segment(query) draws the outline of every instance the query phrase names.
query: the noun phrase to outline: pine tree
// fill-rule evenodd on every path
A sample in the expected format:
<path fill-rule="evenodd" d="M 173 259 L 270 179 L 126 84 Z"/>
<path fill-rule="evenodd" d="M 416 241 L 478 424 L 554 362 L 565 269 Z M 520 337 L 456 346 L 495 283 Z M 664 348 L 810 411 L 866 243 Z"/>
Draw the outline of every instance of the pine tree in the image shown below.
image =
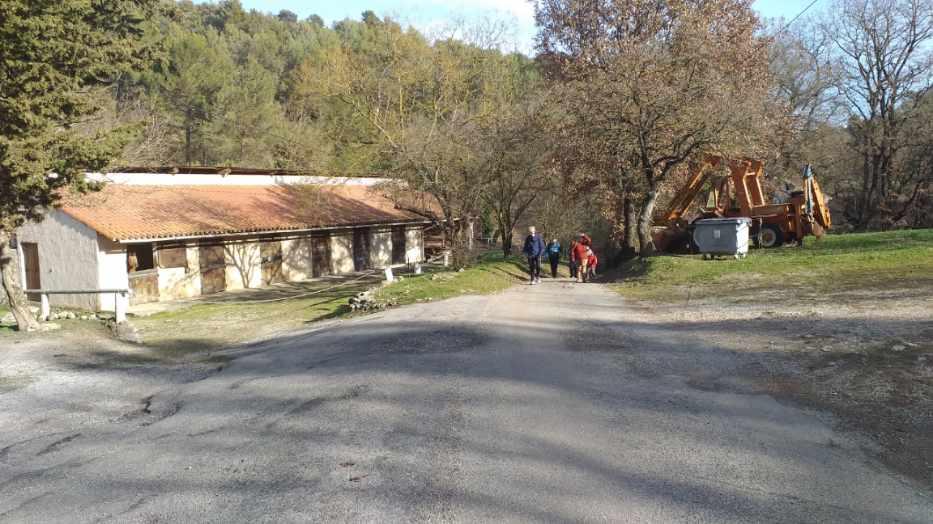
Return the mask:
<path fill-rule="evenodd" d="M 57 204 L 63 191 L 69 189 L 86 190 L 83 171 L 102 169 L 116 152 L 115 141 L 117 134 L 89 135 L 81 132 L 79 124 L 97 110 L 91 87 L 110 84 L 121 71 L 140 62 L 147 50 L 141 43 L 146 19 L 158 6 L 157 0 L 117 0 L 106 2 L 89 2 L 82 0 L 3 0 L 0 4 L 0 67 L 5 72 L 0 77 L 0 267 L 3 289 L 20 330 L 32 330 L 38 326 L 27 310 L 16 270 L 11 242 L 14 230 L 25 222 L 42 220 L 48 210 Z"/>
<path fill-rule="evenodd" d="M 185 166 L 204 162 L 209 154 L 202 131 L 205 125 L 213 119 L 218 111 L 218 101 L 221 91 L 227 83 L 232 81 L 234 65 L 225 41 L 214 29 L 206 29 L 203 34 L 177 29 L 166 37 L 168 60 L 166 64 L 157 64 L 156 69 L 158 74 L 153 81 L 169 111 L 174 115 L 177 128 L 182 132 L 181 156 Z"/>

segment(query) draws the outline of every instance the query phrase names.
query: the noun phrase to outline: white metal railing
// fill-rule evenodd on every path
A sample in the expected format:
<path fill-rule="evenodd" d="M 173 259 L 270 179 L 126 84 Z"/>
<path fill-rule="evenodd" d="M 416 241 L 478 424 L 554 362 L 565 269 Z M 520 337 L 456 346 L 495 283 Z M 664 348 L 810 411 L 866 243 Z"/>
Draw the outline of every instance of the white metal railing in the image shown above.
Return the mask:
<path fill-rule="evenodd" d="M 119 289 L 67 290 L 45 290 L 41 289 L 37 290 L 30 289 L 25 291 L 28 294 L 36 294 L 40 295 L 40 320 L 47 321 L 51 313 L 49 299 L 49 295 L 66 295 L 89 294 L 114 294 L 114 306 L 115 322 L 120 323 L 125 322 L 128 304 L 129 289 Z"/>

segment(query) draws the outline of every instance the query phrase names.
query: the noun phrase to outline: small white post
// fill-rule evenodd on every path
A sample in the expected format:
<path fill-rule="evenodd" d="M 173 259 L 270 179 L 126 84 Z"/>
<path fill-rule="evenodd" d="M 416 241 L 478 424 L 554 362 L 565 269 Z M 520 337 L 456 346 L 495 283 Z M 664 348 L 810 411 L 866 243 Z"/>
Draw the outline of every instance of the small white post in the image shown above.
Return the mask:
<path fill-rule="evenodd" d="M 126 300 L 127 302 L 126 294 L 122 292 L 118 293 L 115 293 L 114 299 L 115 303 L 115 319 L 116 323 L 122 323 L 126 321 L 126 313 L 127 307 Z"/>
<path fill-rule="evenodd" d="M 422 267 L 420 263 L 415 263 L 414 268 L 414 274 L 418 275 L 422 274 Z"/>
<path fill-rule="evenodd" d="M 393 273 L 392 267 L 386 267 L 384 271 L 385 275 L 386 282 L 390 283 L 395 281 Z"/>
<path fill-rule="evenodd" d="M 443 266 L 445 267 L 449 267 L 450 263 L 449 259 L 451 254 L 447 251 L 444 252 L 443 261 Z"/>
<path fill-rule="evenodd" d="M 50 311 L 49 296 L 45 293 L 40 294 L 40 311 L 39 320 L 44 322 L 50 318 Z"/>

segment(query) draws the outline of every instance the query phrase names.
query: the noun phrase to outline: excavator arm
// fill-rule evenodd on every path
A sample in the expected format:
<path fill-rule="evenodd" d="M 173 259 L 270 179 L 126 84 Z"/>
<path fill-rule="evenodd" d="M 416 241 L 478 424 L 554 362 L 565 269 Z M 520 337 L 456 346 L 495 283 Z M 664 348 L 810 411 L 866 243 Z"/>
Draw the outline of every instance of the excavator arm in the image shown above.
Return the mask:
<path fill-rule="evenodd" d="M 686 184 L 676 193 L 665 216 L 666 223 L 671 224 L 682 218 L 682 217 L 704 186 L 710 175 L 709 168 L 718 164 L 718 159 L 715 157 L 709 157 L 702 162 L 691 165 L 690 174 Z"/>
<path fill-rule="evenodd" d="M 812 216 L 815 221 L 825 229 L 831 228 L 831 216 L 826 201 L 825 197 L 815 177 L 810 164 L 806 164 L 803 175 L 805 191 L 805 210 L 806 214 Z"/>

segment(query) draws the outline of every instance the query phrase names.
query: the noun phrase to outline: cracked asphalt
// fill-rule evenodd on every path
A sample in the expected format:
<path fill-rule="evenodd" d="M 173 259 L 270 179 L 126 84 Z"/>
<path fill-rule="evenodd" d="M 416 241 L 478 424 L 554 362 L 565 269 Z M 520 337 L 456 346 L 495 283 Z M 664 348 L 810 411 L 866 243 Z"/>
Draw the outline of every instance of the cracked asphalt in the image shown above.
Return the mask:
<path fill-rule="evenodd" d="M 29 385 L 0 392 L 0 522 L 525 522 L 933 522 L 933 499 L 927 491 L 883 467 L 857 438 L 835 431 L 828 415 L 778 402 L 757 388 L 727 387 L 751 357 L 691 340 L 668 327 L 630 321 L 624 300 L 601 286 L 548 281 L 539 286 L 518 286 L 498 295 L 465 297 L 407 307 L 333 324 L 228 351 L 231 362 L 209 367 L 47 365 Z"/>

